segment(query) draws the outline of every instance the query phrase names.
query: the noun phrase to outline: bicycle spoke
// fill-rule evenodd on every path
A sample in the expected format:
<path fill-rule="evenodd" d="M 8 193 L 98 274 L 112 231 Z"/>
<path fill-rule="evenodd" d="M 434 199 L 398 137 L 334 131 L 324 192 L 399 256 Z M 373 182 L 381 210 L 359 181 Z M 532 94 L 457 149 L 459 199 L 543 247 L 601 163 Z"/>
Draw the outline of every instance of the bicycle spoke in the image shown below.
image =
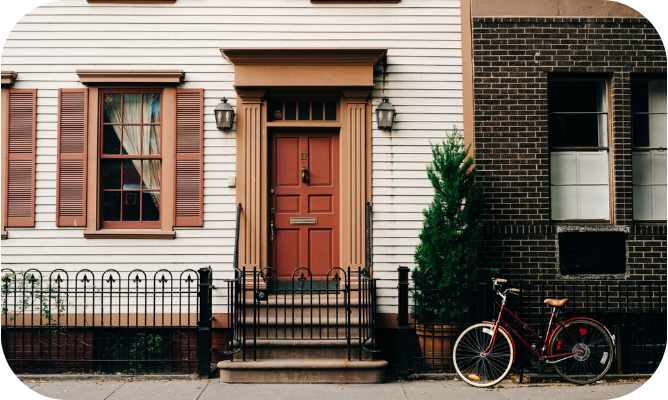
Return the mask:
<path fill-rule="evenodd" d="M 584 319 L 578 319 L 569 321 L 568 326 L 560 326 L 555 333 L 550 345 L 551 355 L 556 355 L 570 353 L 576 353 L 557 362 L 555 368 L 559 374 L 569 381 L 582 384 L 594 382 L 606 374 L 611 365 L 614 352 L 611 339 L 606 330 L 594 322 Z"/>
<path fill-rule="evenodd" d="M 491 386 L 502 380 L 509 371 L 513 356 L 510 340 L 505 333 L 499 331 L 496 336 L 493 348 L 488 348 L 493 337 L 490 333 L 494 327 L 489 324 L 479 324 L 471 327 L 462 333 L 455 344 L 453 357 L 456 369 L 462 379 L 473 386 Z"/>

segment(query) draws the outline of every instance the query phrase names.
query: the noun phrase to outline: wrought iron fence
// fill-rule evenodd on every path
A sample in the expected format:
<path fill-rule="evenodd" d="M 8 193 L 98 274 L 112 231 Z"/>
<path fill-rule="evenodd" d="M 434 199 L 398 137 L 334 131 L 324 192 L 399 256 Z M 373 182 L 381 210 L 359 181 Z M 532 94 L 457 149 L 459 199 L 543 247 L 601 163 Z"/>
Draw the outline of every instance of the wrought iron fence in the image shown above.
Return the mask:
<path fill-rule="evenodd" d="M 508 306 L 524 321 L 543 336 L 552 309 L 542 303 L 545 298 L 569 298 L 569 302 L 560 317 L 563 321 L 570 317 L 581 316 L 593 318 L 604 324 L 616 338 L 616 359 L 609 373 L 614 374 L 651 374 L 656 370 L 663 356 L 666 346 L 666 285 L 657 283 L 611 282 L 584 282 L 580 281 L 553 283 L 526 282 L 519 280 L 510 282 L 513 287 L 522 288 L 521 296 L 509 298 Z M 458 324 L 419 324 L 409 321 L 409 268 L 399 267 L 399 293 L 398 372 L 402 375 L 411 372 L 434 371 L 455 372 L 451 355 L 440 353 L 441 348 L 447 349 L 453 347 L 459 333 L 469 325 L 485 320 L 492 321 L 498 315 L 498 305 L 484 272 L 479 270 L 479 281 L 475 288 L 471 288 L 470 296 L 476 300 L 469 310 L 463 310 L 458 321 L 470 321 Z M 536 363 L 524 346 L 517 346 L 518 355 L 513 368 L 520 375 L 526 372 L 537 372 L 552 373 L 552 369 Z"/>
<path fill-rule="evenodd" d="M 345 342 L 349 360 L 371 357 L 376 353 L 376 280 L 370 276 L 370 256 L 367 256 L 367 265 L 363 269 L 332 267 L 323 279 L 315 279 L 309 268 L 297 267 L 288 279 L 279 280 L 277 271 L 273 267 L 255 268 L 238 267 L 238 237 L 240 218 L 242 208 L 239 203 L 237 210 L 237 231 L 235 241 L 235 256 L 234 260 L 235 278 L 226 281 L 228 297 L 228 321 L 230 344 L 228 353 L 232 360 L 256 360 L 261 357 L 261 342 L 271 340 L 331 340 Z M 367 203 L 367 255 L 370 251 L 370 219 L 371 207 Z"/>
<path fill-rule="evenodd" d="M 199 320 L 201 309 L 211 309 L 210 297 L 201 297 L 200 290 L 210 290 L 210 267 L 197 271 L 189 269 L 177 274 L 164 269 L 150 274 L 139 269 L 126 273 L 113 270 L 95 273 L 87 269 L 72 273 L 59 268 L 47 274 L 35 269 L 16 272 L 10 269 L 2 269 L 2 345 L 5 356 L 14 373 L 193 373 L 207 374 L 210 369 L 210 343 L 207 349 L 209 360 L 205 369 L 197 369 L 203 353 L 198 356 L 198 348 L 202 346 L 202 330 L 210 329 L 210 320 Z"/>

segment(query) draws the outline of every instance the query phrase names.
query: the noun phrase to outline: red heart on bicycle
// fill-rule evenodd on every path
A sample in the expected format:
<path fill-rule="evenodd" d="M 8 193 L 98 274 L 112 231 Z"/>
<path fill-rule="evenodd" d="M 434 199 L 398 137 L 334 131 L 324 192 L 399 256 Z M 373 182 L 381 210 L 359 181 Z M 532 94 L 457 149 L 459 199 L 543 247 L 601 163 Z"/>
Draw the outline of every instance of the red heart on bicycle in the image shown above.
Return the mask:
<path fill-rule="evenodd" d="M 580 328 L 579 331 L 581 335 L 581 336 L 585 336 L 587 332 L 587 329 L 583 328 Z"/>

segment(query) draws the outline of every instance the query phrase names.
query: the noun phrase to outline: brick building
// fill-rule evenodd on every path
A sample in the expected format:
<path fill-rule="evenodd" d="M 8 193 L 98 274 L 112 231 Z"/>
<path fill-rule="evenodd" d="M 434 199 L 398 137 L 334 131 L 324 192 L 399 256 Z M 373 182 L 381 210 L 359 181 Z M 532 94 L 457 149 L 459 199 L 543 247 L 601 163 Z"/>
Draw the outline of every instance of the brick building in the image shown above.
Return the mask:
<path fill-rule="evenodd" d="M 474 0 L 472 4 L 472 42 L 474 119 L 476 160 L 487 203 L 484 243 L 479 252 L 482 265 L 500 268 L 503 275 L 523 278 L 531 282 L 556 283 L 579 281 L 598 283 L 626 281 L 660 283 L 665 304 L 666 255 L 666 54 L 658 33 L 646 19 L 629 8 L 612 2 L 584 1 L 569 2 L 541 1 L 528 6 L 523 2 Z"/>

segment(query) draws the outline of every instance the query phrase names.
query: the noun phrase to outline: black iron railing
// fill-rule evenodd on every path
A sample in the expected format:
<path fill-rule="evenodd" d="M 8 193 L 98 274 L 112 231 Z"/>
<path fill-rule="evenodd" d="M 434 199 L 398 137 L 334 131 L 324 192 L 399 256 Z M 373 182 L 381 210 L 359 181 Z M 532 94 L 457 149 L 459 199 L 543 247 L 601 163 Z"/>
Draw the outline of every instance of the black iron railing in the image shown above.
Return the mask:
<path fill-rule="evenodd" d="M 522 288 L 520 296 L 510 298 L 508 305 L 520 318 L 543 335 L 552 309 L 542 303 L 545 298 L 570 298 L 561 316 L 562 320 L 577 316 L 594 318 L 604 324 L 616 338 L 616 359 L 609 373 L 614 374 L 651 374 L 656 370 L 663 356 L 666 346 L 666 285 L 657 283 L 612 282 L 609 283 L 573 281 L 548 284 L 510 280 L 512 287 Z M 418 324 L 409 320 L 410 271 L 407 267 L 399 267 L 399 300 L 398 362 L 397 370 L 400 375 L 406 375 L 411 371 L 416 372 L 432 370 L 454 372 L 451 355 L 440 355 L 437 350 L 453 346 L 460 328 L 485 320 L 492 321 L 497 314 L 496 300 L 483 270 L 478 270 L 479 282 L 469 295 L 476 300 L 468 310 L 463 310 L 458 322 L 467 319 L 471 322 L 460 324 Z M 552 369 L 531 361 L 530 353 L 522 346 L 517 346 L 518 355 L 513 369 L 521 375 L 525 372 L 535 372 L 552 373 Z M 430 341 L 426 349 L 416 332 L 420 331 L 425 337 L 439 337 L 438 341 Z"/>
<path fill-rule="evenodd" d="M 615 338 L 616 346 L 615 360 L 609 372 L 613 374 L 650 374 L 655 372 L 664 354 L 666 346 L 666 285 L 658 283 L 645 283 L 627 282 L 591 283 L 580 281 L 554 283 L 528 282 L 518 280 L 512 285 L 522 288 L 520 298 L 512 298 L 508 304 L 517 311 L 520 318 L 531 325 L 544 330 L 551 312 L 550 307 L 543 304 L 544 298 L 570 298 L 560 317 L 563 321 L 576 316 L 590 317 L 604 324 Z M 530 363 L 527 349 L 518 347 L 518 361 L 523 368 L 530 371 L 539 369 Z"/>
<path fill-rule="evenodd" d="M 204 368 L 198 370 L 198 360 L 210 372 L 211 344 L 202 343 L 202 330 L 210 329 L 210 319 L 203 320 L 198 317 L 203 309 L 211 309 L 210 268 L 197 271 L 189 269 L 177 274 L 163 269 L 151 274 L 137 269 L 125 274 L 112 269 L 98 274 L 86 269 L 74 273 L 59 268 L 47 274 L 35 269 L 16 272 L 10 269 L 2 269 L 2 345 L 5 356 L 14 373 L 180 373 L 205 372 Z M 207 345 L 205 352 L 200 348 Z"/>
<path fill-rule="evenodd" d="M 375 279 L 371 277 L 370 238 L 370 205 L 367 205 L 367 263 L 365 267 L 349 268 L 332 267 L 323 278 L 314 278 L 310 270 L 303 267 L 296 268 L 288 279 L 278 279 L 278 272 L 272 267 L 256 268 L 238 267 L 238 234 L 242 208 L 239 204 L 237 211 L 237 227 L 234 264 L 235 279 L 226 280 L 228 300 L 229 349 L 226 353 L 234 360 L 258 360 L 263 342 L 290 340 L 328 340 L 346 344 L 348 360 L 372 358 L 376 350 L 376 306 Z"/>

